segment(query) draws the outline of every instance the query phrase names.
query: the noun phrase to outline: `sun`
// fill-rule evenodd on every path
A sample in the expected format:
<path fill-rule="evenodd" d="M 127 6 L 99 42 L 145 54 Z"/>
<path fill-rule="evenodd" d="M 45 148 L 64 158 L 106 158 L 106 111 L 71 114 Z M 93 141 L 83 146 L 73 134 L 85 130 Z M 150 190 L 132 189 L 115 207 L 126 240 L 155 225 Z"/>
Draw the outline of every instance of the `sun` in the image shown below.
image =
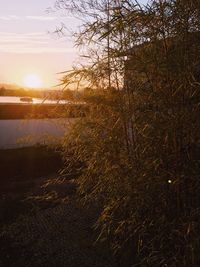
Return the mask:
<path fill-rule="evenodd" d="M 36 74 L 29 74 L 25 76 L 23 80 L 23 82 L 26 87 L 33 88 L 38 88 L 42 87 L 42 83 L 43 85 L 41 78 Z"/>

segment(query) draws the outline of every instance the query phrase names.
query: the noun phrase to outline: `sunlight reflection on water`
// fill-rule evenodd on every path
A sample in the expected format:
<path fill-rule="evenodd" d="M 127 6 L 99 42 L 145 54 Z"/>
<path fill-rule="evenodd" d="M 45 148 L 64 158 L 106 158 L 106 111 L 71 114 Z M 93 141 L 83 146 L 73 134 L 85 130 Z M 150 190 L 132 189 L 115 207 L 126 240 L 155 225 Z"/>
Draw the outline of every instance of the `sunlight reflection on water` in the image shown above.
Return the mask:
<path fill-rule="evenodd" d="M 0 104 L 66 104 L 71 103 L 65 100 L 58 100 L 60 101 L 46 99 L 36 98 L 32 98 L 33 101 L 29 102 L 31 101 L 21 101 L 20 98 L 22 97 L 10 96 L 0 96 Z"/>

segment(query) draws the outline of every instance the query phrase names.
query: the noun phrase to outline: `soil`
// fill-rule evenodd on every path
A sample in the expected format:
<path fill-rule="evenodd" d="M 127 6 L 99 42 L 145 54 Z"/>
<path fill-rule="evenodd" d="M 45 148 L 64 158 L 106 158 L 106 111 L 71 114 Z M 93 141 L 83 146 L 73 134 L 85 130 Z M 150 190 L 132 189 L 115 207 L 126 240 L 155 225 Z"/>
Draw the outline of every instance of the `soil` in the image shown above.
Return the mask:
<path fill-rule="evenodd" d="M 119 266 L 110 251 L 108 245 L 95 242 L 99 234 L 93 229 L 98 215 L 98 210 L 96 207 L 84 208 L 77 200 L 77 177 L 70 175 L 66 177 L 58 175 L 58 171 L 61 165 L 54 164 L 55 170 L 51 170 L 49 174 L 45 173 L 45 166 L 43 170 L 40 164 L 31 175 L 29 171 L 21 172 L 8 171 L 7 176 L 4 169 L 0 182 L 0 267 L 71 267 L 110 267 Z M 48 166 L 52 159 L 46 162 Z M 24 152 L 20 154 L 22 160 Z M 4 162 L 2 158 L 0 162 Z"/>

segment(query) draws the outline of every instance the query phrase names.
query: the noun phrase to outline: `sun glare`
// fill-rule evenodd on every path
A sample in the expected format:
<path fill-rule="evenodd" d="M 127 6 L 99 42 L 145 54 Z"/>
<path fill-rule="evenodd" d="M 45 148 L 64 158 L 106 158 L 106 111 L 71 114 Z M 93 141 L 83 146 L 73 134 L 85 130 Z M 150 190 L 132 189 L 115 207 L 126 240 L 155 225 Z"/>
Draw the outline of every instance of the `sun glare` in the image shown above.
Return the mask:
<path fill-rule="evenodd" d="M 42 81 L 40 77 L 38 75 L 34 74 L 29 74 L 25 76 L 23 82 L 26 87 L 33 88 L 38 88 L 42 87 Z"/>

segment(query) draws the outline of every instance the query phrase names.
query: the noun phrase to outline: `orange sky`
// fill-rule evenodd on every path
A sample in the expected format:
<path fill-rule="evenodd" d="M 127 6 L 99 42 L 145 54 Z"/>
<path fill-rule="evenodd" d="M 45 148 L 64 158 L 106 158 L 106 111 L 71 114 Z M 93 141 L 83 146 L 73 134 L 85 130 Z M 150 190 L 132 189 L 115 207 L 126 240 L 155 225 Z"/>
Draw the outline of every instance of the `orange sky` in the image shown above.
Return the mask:
<path fill-rule="evenodd" d="M 67 16 L 62 12 L 47 12 L 48 7 L 53 7 L 55 0 L 44 0 L 40 1 L 34 0 L 0 0 L 0 83 L 15 83 L 23 87 L 25 77 L 30 74 L 36 75 L 41 79 L 43 87 L 50 87 L 59 83 L 59 76 L 55 73 L 71 69 L 73 63 L 77 57 L 77 52 L 73 46 L 73 40 L 68 32 L 66 37 L 60 38 L 52 32 L 64 22 L 70 30 L 76 28 L 78 24 L 72 17 Z"/>

